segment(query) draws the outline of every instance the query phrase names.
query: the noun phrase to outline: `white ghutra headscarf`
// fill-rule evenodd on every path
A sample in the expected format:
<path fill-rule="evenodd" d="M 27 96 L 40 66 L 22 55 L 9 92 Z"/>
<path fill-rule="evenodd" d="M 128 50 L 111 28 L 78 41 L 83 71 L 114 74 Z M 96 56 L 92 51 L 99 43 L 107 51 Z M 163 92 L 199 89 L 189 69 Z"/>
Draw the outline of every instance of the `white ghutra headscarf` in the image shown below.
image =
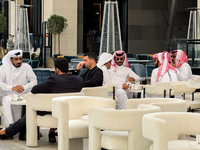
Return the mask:
<path fill-rule="evenodd" d="M 113 56 L 109 53 L 104 52 L 104 53 L 101 54 L 99 58 L 99 60 L 97 64 L 97 67 L 101 67 L 102 66 L 113 59 Z"/>
<path fill-rule="evenodd" d="M 8 85 L 12 85 L 12 77 L 14 74 L 13 70 L 12 69 L 12 65 L 13 65 L 11 61 L 9 60 L 13 57 L 18 57 L 22 56 L 23 52 L 22 50 L 14 50 L 10 51 L 3 57 L 2 62 L 3 65 L 5 70 L 6 80 Z"/>

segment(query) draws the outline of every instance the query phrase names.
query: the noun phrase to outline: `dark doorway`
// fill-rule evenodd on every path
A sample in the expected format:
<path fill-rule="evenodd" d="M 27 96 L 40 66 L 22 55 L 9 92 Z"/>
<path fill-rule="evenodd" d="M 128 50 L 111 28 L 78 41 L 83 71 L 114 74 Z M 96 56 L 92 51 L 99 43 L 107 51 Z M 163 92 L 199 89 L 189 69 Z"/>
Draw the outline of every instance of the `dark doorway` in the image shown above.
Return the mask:
<path fill-rule="evenodd" d="M 84 53 L 89 52 L 95 52 L 97 55 L 99 50 L 100 44 L 101 26 L 102 16 L 102 0 L 84 0 L 84 13 L 83 38 L 83 51 Z"/>
<path fill-rule="evenodd" d="M 100 43 L 101 35 L 101 30 L 103 15 L 104 8 L 104 4 L 105 0 L 84 0 L 83 8 L 84 6 L 83 15 L 83 51 L 84 53 L 89 52 L 91 51 L 96 53 L 98 56 L 99 52 Z M 126 51 L 127 51 L 127 40 L 128 16 L 128 0 L 118 0 L 119 15 L 120 21 L 121 33 L 123 50 Z"/>
<path fill-rule="evenodd" d="M 8 15 L 9 17 L 8 10 L 8 1 L 1 1 L 0 4 L 0 13 L 2 13 L 5 18 L 6 16 L 7 20 L 7 29 L 4 33 L 0 34 L 0 38 L 2 43 L 2 45 L 4 48 L 8 48 L 5 46 L 7 45 L 8 33 Z"/>
<path fill-rule="evenodd" d="M 42 36 L 41 32 L 42 18 L 41 19 L 42 11 L 42 0 L 24 0 L 24 4 L 31 5 L 33 6 L 31 7 L 26 8 L 28 9 L 29 28 L 30 38 L 30 40 L 32 47 L 36 48 L 35 49 L 39 47 L 42 48 Z"/>

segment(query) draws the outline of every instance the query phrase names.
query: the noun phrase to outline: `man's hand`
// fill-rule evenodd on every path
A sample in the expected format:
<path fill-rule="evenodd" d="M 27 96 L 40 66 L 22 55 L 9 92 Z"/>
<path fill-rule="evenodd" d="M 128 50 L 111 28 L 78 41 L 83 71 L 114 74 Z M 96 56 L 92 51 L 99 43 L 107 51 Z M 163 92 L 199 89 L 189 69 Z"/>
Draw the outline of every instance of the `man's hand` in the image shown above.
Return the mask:
<path fill-rule="evenodd" d="M 76 70 L 78 70 L 83 69 L 84 63 L 85 62 L 81 62 L 77 65 Z"/>
<path fill-rule="evenodd" d="M 135 81 L 135 79 L 131 77 L 128 77 L 128 81 L 131 82 Z"/>
<path fill-rule="evenodd" d="M 172 61 L 172 65 L 175 69 L 176 67 L 176 63 L 173 63 Z"/>
<path fill-rule="evenodd" d="M 123 82 L 122 87 L 125 91 L 126 90 L 129 88 L 129 84 L 128 86 L 125 82 L 124 84 Z"/>
<path fill-rule="evenodd" d="M 24 87 L 20 85 L 18 85 L 14 87 L 13 86 L 12 91 L 16 91 L 18 93 L 22 93 L 24 91 Z"/>

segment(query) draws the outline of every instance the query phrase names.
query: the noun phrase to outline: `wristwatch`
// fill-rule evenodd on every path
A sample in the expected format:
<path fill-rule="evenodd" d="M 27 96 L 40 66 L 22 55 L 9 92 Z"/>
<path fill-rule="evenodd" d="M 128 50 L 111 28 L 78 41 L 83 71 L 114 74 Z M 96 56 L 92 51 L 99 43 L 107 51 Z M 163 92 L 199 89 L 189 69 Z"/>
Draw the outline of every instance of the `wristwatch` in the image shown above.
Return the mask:
<path fill-rule="evenodd" d="M 80 70 L 76 69 L 74 70 L 78 72 Z"/>

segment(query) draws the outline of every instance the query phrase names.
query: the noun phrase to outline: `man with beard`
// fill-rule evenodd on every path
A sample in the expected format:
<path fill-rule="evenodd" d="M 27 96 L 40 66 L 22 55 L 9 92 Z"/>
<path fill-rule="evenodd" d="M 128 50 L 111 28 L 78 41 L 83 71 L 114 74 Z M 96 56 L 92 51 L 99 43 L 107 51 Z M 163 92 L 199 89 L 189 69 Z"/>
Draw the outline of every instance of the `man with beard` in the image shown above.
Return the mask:
<path fill-rule="evenodd" d="M 2 62 L 3 64 L 0 68 L 0 83 L 1 93 L 2 111 L 4 115 L 4 120 L 7 127 L 16 121 L 21 117 L 21 106 L 14 105 L 10 106 L 12 105 L 9 102 L 11 101 L 11 95 L 14 94 L 21 96 L 27 93 L 31 90 L 33 86 L 37 84 L 36 76 L 32 70 L 31 66 L 27 64 L 22 64 L 22 57 L 23 51 L 21 50 L 12 50 L 7 53 L 3 58 Z"/>
<path fill-rule="evenodd" d="M 177 76 L 177 70 L 171 65 L 172 63 L 172 59 L 171 61 L 170 54 L 168 52 L 164 51 L 163 53 L 159 53 L 153 56 L 154 62 L 156 68 L 152 71 L 151 80 L 151 84 L 152 86 L 156 84 L 158 82 L 173 82 L 178 81 Z"/>
<path fill-rule="evenodd" d="M 112 54 L 106 53 L 105 52 L 100 55 L 99 60 L 97 65 L 103 72 L 103 79 L 104 77 L 103 82 L 105 84 L 116 84 L 111 82 L 111 78 L 109 70 L 111 66 L 111 62 L 113 58 Z M 128 99 L 128 98 L 125 91 L 122 89 L 117 89 L 115 95 L 116 93 L 116 95 L 118 99 L 117 105 L 117 109 L 126 109 L 126 102 Z"/>
<path fill-rule="evenodd" d="M 86 68 L 87 69 L 85 73 L 80 74 L 80 77 L 82 77 L 84 81 L 83 87 L 89 87 L 102 86 L 103 80 L 103 73 L 101 69 L 96 66 L 97 60 L 97 55 L 93 52 L 89 52 L 84 55 L 84 62 L 80 62 L 77 66 L 74 72 L 73 73 L 74 75 L 78 75 L 80 69 Z"/>
<path fill-rule="evenodd" d="M 48 79 L 47 81 L 37 85 L 33 87 L 31 91 L 33 94 L 42 93 L 65 93 L 80 92 L 82 88 L 83 84 L 83 80 L 81 77 L 73 76 L 72 74 L 68 74 L 68 63 L 66 59 L 64 58 L 56 58 L 54 61 L 55 67 L 55 71 L 56 75 L 53 76 Z M 23 117 L 9 127 L 5 129 L 0 130 L 0 137 L 1 139 L 5 139 L 7 137 L 11 137 L 18 133 L 26 128 L 26 116 L 23 116 Z M 51 128 L 49 132 L 49 141 L 50 143 L 54 143 L 56 142 L 55 133 L 55 129 Z M 43 116 L 47 114 L 51 114 L 51 112 L 47 112 L 39 111 L 38 112 L 37 114 Z"/>
<path fill-rule="evenodd" d="M 175 50 L 171 52 L 172 64 L 173 67 L 176 68 L 177 68 L 178 72 L 177 74 L 179 82 L 180 81 L 189 81 L 193 80 L 192 71 L 190 65 L 188 64 L 188 60 L 187 56 L 183 50 Z"/>
<path fill-rule="evenodd" d="M 136 81 L 136 82 L 140 80 L 140 77 L 132 71 L 129 67 L 129 66 L 126 55 L 124 51 L 118 50 L 119 51 L 115 51 L 114 55 L 113 53 L 112 65 L 110 70 L 109 70 L 111 77 L 111 81 L 112 83 L 117 85 L 118 89 L 123 89 L 127 93 L 127 97 L 129 98 L 133 98 L 133 93 L 128 90 L 129 86 L 130 85 L 126 84 L 128 78 L 129 83 L 130 82 Z"/>

